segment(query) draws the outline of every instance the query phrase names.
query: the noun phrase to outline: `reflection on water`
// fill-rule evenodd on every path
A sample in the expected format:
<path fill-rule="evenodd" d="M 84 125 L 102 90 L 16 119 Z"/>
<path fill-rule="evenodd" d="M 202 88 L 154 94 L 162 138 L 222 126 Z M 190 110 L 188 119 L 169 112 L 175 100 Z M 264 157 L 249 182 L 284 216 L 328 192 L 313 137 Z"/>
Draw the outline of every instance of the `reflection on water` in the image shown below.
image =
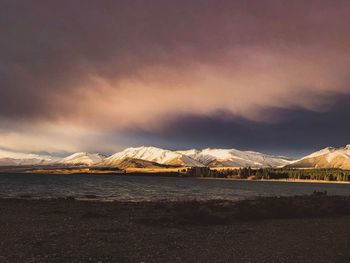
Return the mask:
<path fill-rule="evenodd" d="M 159 177 L 99 175 L 43 175 L 9 174 L 0 174 L 0 197 L 23 197 L 40 198 L 63 197 L 72 196 L 79 199 L 84 199 L 95 196 L 101 200 L 135 201 L 184 200 L 203 200 L 218 199 L 235 200 L 257 196 L 280 195 L 300 195 L 311 194 L 314 190 L 321 191 L 327 191 L 329 195 L 350 195 L 350 184 L 306 183 L 265 182 L 259 181 L 208 180 L 193 178 L 181 178 Z"/>

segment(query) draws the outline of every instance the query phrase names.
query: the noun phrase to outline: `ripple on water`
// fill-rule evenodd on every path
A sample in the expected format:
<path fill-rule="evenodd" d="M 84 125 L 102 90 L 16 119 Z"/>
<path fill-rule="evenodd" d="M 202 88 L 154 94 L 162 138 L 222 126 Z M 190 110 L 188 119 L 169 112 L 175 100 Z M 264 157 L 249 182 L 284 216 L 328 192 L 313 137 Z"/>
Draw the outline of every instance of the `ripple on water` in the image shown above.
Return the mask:
<path fill-rule="evenodd" d="M 327 191 L 329 195 L 349 195 L 350 191 L 350 184 L 312 183 L 261 182 L 257 181 L 213 180 L 202 180 L 194 178 L 181 178 L 133 176 L 121 176 L 105 175 L 101 176 L 85 175 L 45 175 L 11 174 L 0 174 L 0 197 L 35 198 L 46 198 L 73 197 L 80 200 L 125 201 L 131 201 L 135 202 L 148 201 L 209 200 L 215 199 L 238 200 L 258 196 L 287 195 L 302 195 L 311 194 L 314 190 L 321 191 Z"/>

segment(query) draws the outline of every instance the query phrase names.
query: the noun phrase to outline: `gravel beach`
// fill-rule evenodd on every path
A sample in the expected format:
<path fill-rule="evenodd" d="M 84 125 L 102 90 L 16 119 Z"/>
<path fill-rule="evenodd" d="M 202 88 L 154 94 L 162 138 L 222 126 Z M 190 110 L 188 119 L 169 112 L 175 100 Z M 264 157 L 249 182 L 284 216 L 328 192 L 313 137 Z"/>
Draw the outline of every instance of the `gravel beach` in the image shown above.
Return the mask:
<path fill-rule="evenodd" d="M 350 216 L 346 208 L 338 213 L 338 208 L 349 202 L 348 198 L 342 198 L 338 202 L 336 198 L 316 197 L 295 198 L 268 198 L 235 203 L 222 201 L 196 202 L 131 203 L 84 201 L 65 199 L 39 200 L 13 199 L 0 199 L 0 262 L 181 262 L 340 262 L 350 262 Z M 302 202 L 304 211 L 312 211 L 305 214 L 303 210 L 297 211 L 293 208 Z M 335 203 L 341 206 L 333 209 Z M 320 202 L 323 206 L 313 206 Z M 282 205 L 285 209 L 279 213 Z M 290 200 L 293 204 L 289 206 Z"/>

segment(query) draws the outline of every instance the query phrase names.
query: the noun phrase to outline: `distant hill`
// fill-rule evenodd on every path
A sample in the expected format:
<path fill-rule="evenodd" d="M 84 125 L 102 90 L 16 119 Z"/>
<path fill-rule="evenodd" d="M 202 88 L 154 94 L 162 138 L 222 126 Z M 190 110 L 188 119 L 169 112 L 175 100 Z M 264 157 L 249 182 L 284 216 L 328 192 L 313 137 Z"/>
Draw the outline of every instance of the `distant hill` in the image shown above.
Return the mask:
<path fill-rule="evenodd" d="M 12 158 L 0 158 L 0 166 L 11 166 L 18 165 L 17 160 Z"/>
<path fill-rule="evenodd" d="M 102 155 L 97 153 L 77 152 L 79 153 L 75 153 L 69 156 L 64 158 L 57 162 L 58 164 L 71 165 L 85 165 L 89 166 L 97 164 L 101 162 L 105 159 L 105 156 Z"/>
<path fill-rule="evenodd" d="M 47 165 L 55 162 L 55 158 L 54 158 L 50 156 L 41 155 L 28 153 L 23 153 L 5 150 L 0 150 L 0 166 L 11 166 L 32 165 Z"/>

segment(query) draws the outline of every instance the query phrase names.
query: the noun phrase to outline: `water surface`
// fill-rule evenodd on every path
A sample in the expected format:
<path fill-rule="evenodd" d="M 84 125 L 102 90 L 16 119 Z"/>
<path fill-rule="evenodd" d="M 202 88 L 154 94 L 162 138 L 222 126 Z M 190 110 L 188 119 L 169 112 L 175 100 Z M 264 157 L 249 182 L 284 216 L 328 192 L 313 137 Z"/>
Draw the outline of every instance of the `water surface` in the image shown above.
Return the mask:
<path fill-rule="evenodd" d="M 0 174 L 0 197 L 45 198 L 65 197 L 72 196 L 78 199 L 87 199 L 87 195 L 96 196 L 98 200 L 138 201 L 159 201 L 194 200 L 206 200 L 219 199 L 236 200 L 259 196 L 271 196 L 282 195 L 287 196 L 312 194 L 313 190 L 322 191 L 326 191 L 330 195 L 350 195 L 350 184 L 316 183 L 296 183 L 257 181 L 217 180 L 212 180 L 193 178 L 142 176 L 90 175 L 58 175 L 24 174 Z"/>

